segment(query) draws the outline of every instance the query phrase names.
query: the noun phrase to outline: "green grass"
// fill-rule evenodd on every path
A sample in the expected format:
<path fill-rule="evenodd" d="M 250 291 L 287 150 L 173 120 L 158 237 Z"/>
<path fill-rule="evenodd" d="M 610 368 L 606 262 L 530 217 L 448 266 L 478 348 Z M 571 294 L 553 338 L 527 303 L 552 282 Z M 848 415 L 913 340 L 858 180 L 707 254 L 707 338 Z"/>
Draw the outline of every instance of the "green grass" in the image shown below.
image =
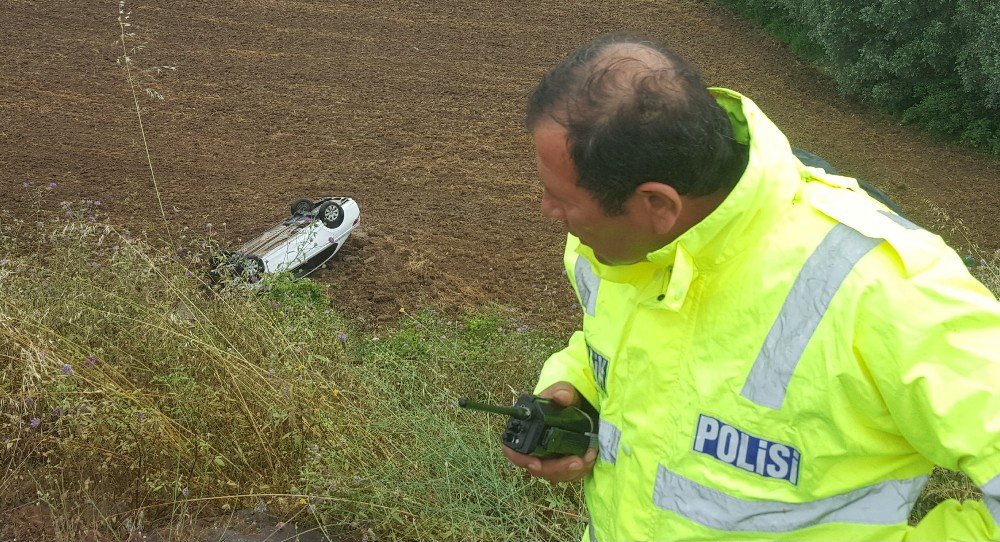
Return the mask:
<path fill-rule="evenodd" d="M 210 247 L 202 241 L 178 253 L 162 251 L 97 222 L 61 217 L 36 227 L 4 216 L 0 247 L 0 399 L 4 472 L 0 476 L 0 514 L 36 500 L 50 506 L 56 518 L 56 540 L 78 540 L 90 529 L 123 535 L 139 525 L 174 525 L 175 541 L 195 519 L 263 505 L 280 519 L 316 525 L 355 540 L 370 530 L 382 539 L 463 540 L 563 540 L 578 536 L 582 525 L 579 486 L 556 487 L 526 478 L 503 458 L 497 441 L 503 419 L 456 408 L 460 395 L 508 403 L 515 392 L 529 389 L 540 362 L 560 344 L 525 330 L 500 308 L 459 317 L 408 308 L 394 329 L 359 332 L 332 307 L 322 285 L 281 276 L 266 279 L 263 291 L 206 292 L 189 269 L 202 269 Z"/>
<path fill-rule="evenodd" d="M 910 513 L 910 521 L 911 525 L 915 524 L 936 506 L 945 500 L 954 499 L 961 501 L 972 499 L 977 500 L 982 500 L 982 493 L 964 473 L 952 471 L 940 467 L 936 467 Z"/>

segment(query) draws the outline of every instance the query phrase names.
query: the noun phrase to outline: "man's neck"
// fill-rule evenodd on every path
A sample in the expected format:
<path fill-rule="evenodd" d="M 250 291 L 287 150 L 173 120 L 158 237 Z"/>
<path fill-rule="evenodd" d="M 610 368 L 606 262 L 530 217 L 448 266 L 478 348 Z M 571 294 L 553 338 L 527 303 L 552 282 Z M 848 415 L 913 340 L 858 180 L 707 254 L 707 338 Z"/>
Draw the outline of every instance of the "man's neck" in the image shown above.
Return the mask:
<path fill-rule="evenodd" d="M 740 160 L 733 162 L 731 171 L 724 175 L 730 179 L 729 186 L 707 195 L 701 196 L 680 196 L 680 211 L 672 227 L 668 232 L 657 239 L 653 239 L 650 245 L 651 251 L 659 250 L 677 239 L 713 213 L 726 199 L 735 188 L 744 174 L 749 163 L 749 145 L 740 145 Z"/>
<path fill-rule="evenodd" d="M 718 208 L 730 193 L 732 189 L 728 189 L 703 196 L 691 198 L 683 198 L 684 206 L 671 233 L 672 240 L 679 237 L 702 221 Z"/>
<path fill-rule="evenodd" d="M 744 174 L 749 162 L 749 145 L 740 145 L 740 160 L 733 163 L 733 170 L 724 174 L 736 179 L 729 187 L 704 196 L 689 198 L 684 196 L 682 211 L 674 228 L 671 232 L 674 240 L 706 218 L 719 207 L 732 191 Z"/>

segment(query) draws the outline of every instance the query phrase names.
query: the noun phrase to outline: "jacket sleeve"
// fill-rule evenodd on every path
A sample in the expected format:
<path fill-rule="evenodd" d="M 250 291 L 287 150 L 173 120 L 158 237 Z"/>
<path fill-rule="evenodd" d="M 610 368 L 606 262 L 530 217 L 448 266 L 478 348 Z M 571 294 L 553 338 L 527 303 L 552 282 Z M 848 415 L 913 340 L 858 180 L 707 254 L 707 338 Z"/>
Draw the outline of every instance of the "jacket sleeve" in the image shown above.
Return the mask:
<path fill-rule="evenodd" d="M 566 348 L 552 355 L 545 363 L 534 391 L 535 395 L 558 381 L 566 381 L 573 385 L 590 404 L 600 411 L 599 399 L 596 382 L 589 365 L 589 355 L 583 331 L 576 331 L 572 336 Z"/>
<path fill-rule="evenodd" d="M 912 276 L 899 275 L 873 280 L 862 296 L 858 309 L 855 348 L 902 434 L 920 454 L 944 468 L 965 472 L 984 493 L 983 503 L 947 501 L 930 512 L 911 534 L 933 538 L 943 536 L 950 540 L 1000 538 L 1000 407 L 1000 304 L 985 286 L 976 281 L 953 252 Z"/>

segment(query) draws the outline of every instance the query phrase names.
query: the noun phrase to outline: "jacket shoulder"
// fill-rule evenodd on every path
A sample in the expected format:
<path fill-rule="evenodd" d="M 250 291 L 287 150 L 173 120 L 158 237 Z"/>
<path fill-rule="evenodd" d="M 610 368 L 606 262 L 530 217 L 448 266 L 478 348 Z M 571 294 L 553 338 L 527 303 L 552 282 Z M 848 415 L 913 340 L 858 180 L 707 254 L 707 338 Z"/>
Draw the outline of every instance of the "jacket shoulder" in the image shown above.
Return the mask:
<path fill-rule="evenodd" d="M 897 259 L 905 276 L 919 275 L 937 264 L 944 255 L 954 253 L 939 236 L 931 233 L 891 210 L 864 192 L 854 179 L 830 175 L 825 175 L 805 184 L 808 203 L 819 212 L 868 238 L 882 240 L 883 250 L 887 249 Z"/>

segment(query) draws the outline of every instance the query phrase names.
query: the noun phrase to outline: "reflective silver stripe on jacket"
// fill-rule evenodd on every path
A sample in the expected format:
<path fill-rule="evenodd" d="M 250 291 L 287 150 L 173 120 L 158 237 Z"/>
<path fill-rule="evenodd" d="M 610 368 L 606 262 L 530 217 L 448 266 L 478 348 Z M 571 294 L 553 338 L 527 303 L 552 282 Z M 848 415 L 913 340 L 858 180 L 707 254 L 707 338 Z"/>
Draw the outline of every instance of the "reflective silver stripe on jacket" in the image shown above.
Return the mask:
<path fill-rule="evenodd" d="M 889 211 L 883 209 L 878 212 L 889 218 L 894 222 L 899 225 L 907 229 L 912 230 L 920 230 L 921 228 L 906 218 L 902 216 Z"/>
<path fill-rule="evenodd" d="M 660 464 L 654 488 L 653 502 L 656 506 L 675 513 L 691 521 L 710 528 L 725 531 L 785 533 L 824 523 L 848 523 L 882 525 L 906 523 L 911 508 L 928 478 L 924 476 L 903 480 L 890 480 L 841 494 L 803 503 L 760 500 L 744 500 L 705 486 L 670 471 Z"/>
<path fill-rule="evenodd" d="M 830 231 L 802 267 L 771 328 L 742 388 L 742 396 L 761 406 L 779 410 L 783 402 L 788 384 L 803 352 L 841 284 L 858 261 L 879 244 L 882 240 L 869 238 L 842 224 L 837 224 Z"/>
<path fill-rule="evenodd" d="M 616 463 L 618 449 L 621 436 L 621 431 L 614 425 L 604 419 L 600 419 L 599 424 L 598 438 L 600 443 L 599 452 L 600 458 L 612 464 Z"/>
<path fill-rule="evenodd" d="M 589 538 L 590 542 L 598 542 L 594 528 L 592 523 L 591 522 L 588 526 L 588 530 Z"/>
<path fill-rule="evenodd" d="M 574 270 L 574 274 L 581 305 L 589 316 L 595 316 L 596 302 L 600 280 L 595 274 L 589 261 L 584 256 L 578 256 Z"/>
<path fill-rule="evenodd" d="M 980 487 L 984 495 L 984 502 L 995 522 L 1000 525 L 1000 474 Z"/>

